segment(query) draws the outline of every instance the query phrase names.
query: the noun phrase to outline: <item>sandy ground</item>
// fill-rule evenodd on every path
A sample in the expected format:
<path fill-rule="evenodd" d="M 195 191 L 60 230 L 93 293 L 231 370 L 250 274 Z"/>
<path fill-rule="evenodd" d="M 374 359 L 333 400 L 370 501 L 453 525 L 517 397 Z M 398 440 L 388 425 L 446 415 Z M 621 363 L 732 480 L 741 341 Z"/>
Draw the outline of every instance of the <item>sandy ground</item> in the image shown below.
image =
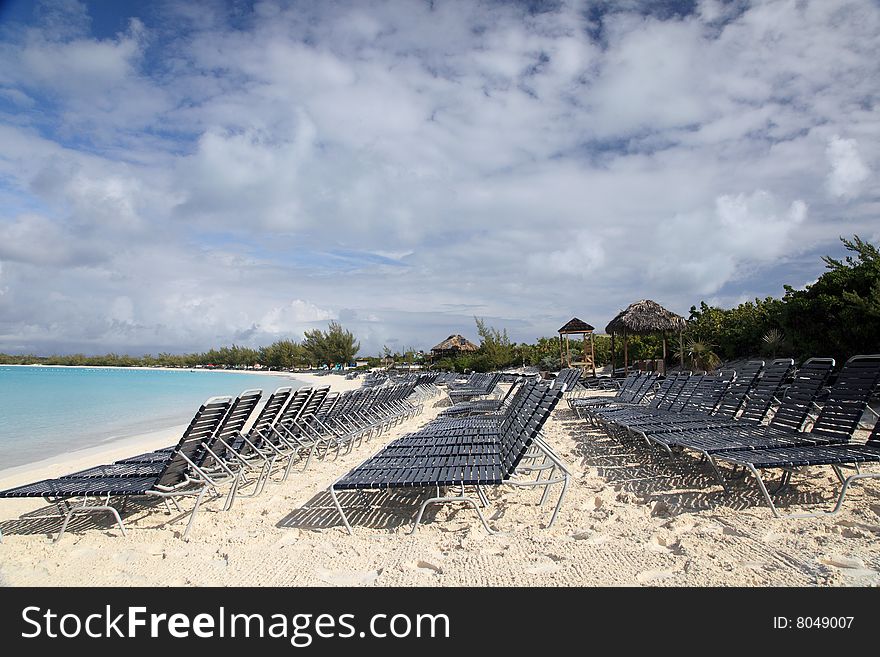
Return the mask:
<path fill-rule="evenodd" d="M 430 420 L 449 402 L 439 397 L 429 402 L 423 415 L 341 457 L 313 463 L 306 472 L 296 471 L 287 482 L 272 484 L 260 497 L 239 499 L 231 511 L 221 513 L 219 499 L 208 503 L 199 515 L 189 543 L 179 539 L 186 520 L 165 514 L 160 508 L 132 507 L 126 519 L 130 534 L 125 538 L 108 522 L 83 519 L 56 545 L 49 539 L 58 522 L 28 518 L 47 507 L 41 500 L 0 500 L 0 581 L 8 585 L 85 585 L 132 586 L 177 585 L 482 586 L 521 585 L 580 586 L 628 585 L 639 586 L 796 586 L 880 585 L 880 553 L 876 548 L 880 525 L 880 481 L 856 485 L 839 516 L 820 520 L 775 520 L 748 480 L 725 492 L 695 460 L 670 461 L 658 454 L 620 444 L 591 429 L 561 404 L 545 427 L 547 439 L 570 465 L 573 480 L 557 523 L 547 530 L 550 508 L 537 506 L 540 491 L 503 487 L 488 491 L 492 507 L 486 513 L 499 535 L 488 535 L 471 509 L 458 505 L 435 506 L 415 535 L 407 534 L 421 498 L 418 494 L 369 494 L 370 510 L 356 497 L 346 499 L 355 536 L 345 534 L 326 491 L 329 484 L 391 439 Z M 780 501 L 785 508 L 830 501 L 831 472 L 797 480 Z"/>

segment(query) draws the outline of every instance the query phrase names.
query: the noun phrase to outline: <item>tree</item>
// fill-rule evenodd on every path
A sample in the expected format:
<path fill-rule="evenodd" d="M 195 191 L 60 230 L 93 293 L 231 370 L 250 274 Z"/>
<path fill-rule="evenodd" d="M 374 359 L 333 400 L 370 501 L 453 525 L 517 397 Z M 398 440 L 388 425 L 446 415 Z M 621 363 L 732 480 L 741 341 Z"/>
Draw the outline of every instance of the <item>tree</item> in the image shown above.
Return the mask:
<path fill-rule="evenodd" d="M 877 336 L 880 332 L 880 257 L 876 246 L 866 242 L 856 235 L 852 240 L 840 238 L 846 249 L 853 254 L 841 261 L 827 256 L 823 257 L 827 270 L 811 285 L 801 291 L 785 285 L 786 292 L 782 300 L 781 325 L 797 355 L 830 355 L 841 361 L 855 354 L 876 352 Z"/>
<path fill-rule="evenodd" d="M 690 362 L 693 368 L 708 371 L 712 371 L 720 363 L 720 359 L 713 350 L 714 346 L 706 341 L 693 338 L 688 338 L 684 345 L 684 359 Z M 681 358 L 682 354 L 680 350 L 676 350 L 676 358 Z"/>
<path fill-rule="evenodd" d="M 259 354 L 259 361 L 262 366 L 279 369 L 290 369 L 303 360 L 303 349 L 297 342 L 290 340 L 280 340 L 275 342 L 267 347 L 261 347 Z"/>
<path fill-rule="evenodd" d="M 480 352 L 486 359 L 486 365 L 488 369 L 499 369 L 510 365 L 515 362 L 516 355 L 513 344 L 509 340 L 506 329 L 500 331 L 493 327 L 488 327 L 482 319 L 475 317 L 478 333 L 481 339 Z"/>
<path fill-rule="evenodd" d="M 343 329 L 341 325 L 333 320 L 328 326 L 328 330 L 313 329 L 305 332 L 302 347 L 314 363 L 326 364 L 330 369 L 336 364 L 348 364 L 352 362 L 361 346 L 350 331 Z"/>

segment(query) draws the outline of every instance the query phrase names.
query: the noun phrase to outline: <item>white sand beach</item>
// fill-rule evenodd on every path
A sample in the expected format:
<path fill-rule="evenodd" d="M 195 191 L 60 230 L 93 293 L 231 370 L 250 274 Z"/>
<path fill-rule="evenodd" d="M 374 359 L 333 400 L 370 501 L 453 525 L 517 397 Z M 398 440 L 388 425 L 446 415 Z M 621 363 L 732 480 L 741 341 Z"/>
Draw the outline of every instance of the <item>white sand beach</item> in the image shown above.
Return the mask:
<path fill-rule="evenodd" d="M 880 482 L 871 481 L 853 488 L 840 516 L 821 519 L 776 520 L 748 479 L 726 493 L 695 460 L 671 462 L 659 455 L 626 447 L 589 428 L 561 403 L 545 427 L 546 437 L 572 469 L 572 484 L 556 525 L 545 528 L 552 508 L 537 506 L 541 491 L 502 487 L 489 490 L 488 522 L 500 533 L 488 535 L 470 508 L 448 505 L 431 509 L 415 535 L 408 534 L 421 497 L 413 494 L 370 495 L 371 510 L 352 505 L 353 537 L 345 533 L 327 493 L 328 484 L 395 437 L 434 418 L 446 403 L 443 396 L 427 402 L 425 413 L 349 454 L 313 463 L 307 471 L 295 471 L 287 482 L 271 484 L 260 497 L 239 499 L 231 511 L 221 512 L 219 499 L 208 503 L 199 514 L 189 542 L 180 539 L 186 519 L 133 505 L 126 519 L 127 538 L 107 519 L 81 519 L 58 544 L 50 541 L 59 521 L 28 518 L 48 506 L 41 500 L 0 500 L 0 582 L 6 585 L 164 586 L 171 585 L 466 586 L 544 585 L 555 586 L 875 586 L 880 584 L 880 553 L 875 549 L 880 531 Z M 797 477 L 781 501 L 783 505 L 831 500 L 831 471 L 806 479 Z M 0 479 L 4 487 L 107 461 L 109 452 L 64 460 Z M 168 433 L 124 446 L 131 453 L 170 442 Z M 348 382 L 340 377 L 315 377 L 339 387 Z"/>

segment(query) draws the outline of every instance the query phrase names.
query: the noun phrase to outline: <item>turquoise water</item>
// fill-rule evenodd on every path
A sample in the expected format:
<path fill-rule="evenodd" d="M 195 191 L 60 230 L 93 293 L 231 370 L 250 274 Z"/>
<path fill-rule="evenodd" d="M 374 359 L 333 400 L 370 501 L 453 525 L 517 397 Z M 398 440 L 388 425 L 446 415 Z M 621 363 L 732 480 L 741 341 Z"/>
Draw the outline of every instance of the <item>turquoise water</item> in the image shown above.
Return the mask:
<path fill-rule="evenodd" d="M 224 395 L 234 396 L 250 387 L 264 390 L 264 400 L 275 388 L 285 385 L 300 387 L 300 383 L 289 379 L 234 372 L 211 372 L 195 370 L 143 370 L 112 368 L 0 366 L 0 469 L 31 463 L 76 449 L 99 446 L 113 439 L 132 436 L 189 422 L 201 403 L 209 397 Z"/>

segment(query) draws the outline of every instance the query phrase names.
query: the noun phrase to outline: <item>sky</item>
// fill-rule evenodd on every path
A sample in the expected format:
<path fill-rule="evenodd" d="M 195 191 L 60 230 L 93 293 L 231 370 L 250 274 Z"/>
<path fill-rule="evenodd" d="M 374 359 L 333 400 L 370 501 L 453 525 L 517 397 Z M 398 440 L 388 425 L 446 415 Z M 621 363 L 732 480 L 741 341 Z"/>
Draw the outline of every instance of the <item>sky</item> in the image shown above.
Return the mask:
<path fill-rule="evenodd" d="M 179 353 L 235 344 L 259 347 L 337 321 L 360 338 L 362 354 L 429 348 L 456 332 L 476 341 L 475 315 L 521 342 L 551 335 L 574 315 L 600 329 L 632 301 L 649 298 L 684 316 L 701 301 L 725 307 L 811 283 L 823 272 L 822 255 L 842 256 L 841 236 L 880 241 L 880 4 L 877 0 L 523 1 L 140 2 L 59 0 L 46 2 L 0 0 L 0 351 L 8 353 Z"/>

